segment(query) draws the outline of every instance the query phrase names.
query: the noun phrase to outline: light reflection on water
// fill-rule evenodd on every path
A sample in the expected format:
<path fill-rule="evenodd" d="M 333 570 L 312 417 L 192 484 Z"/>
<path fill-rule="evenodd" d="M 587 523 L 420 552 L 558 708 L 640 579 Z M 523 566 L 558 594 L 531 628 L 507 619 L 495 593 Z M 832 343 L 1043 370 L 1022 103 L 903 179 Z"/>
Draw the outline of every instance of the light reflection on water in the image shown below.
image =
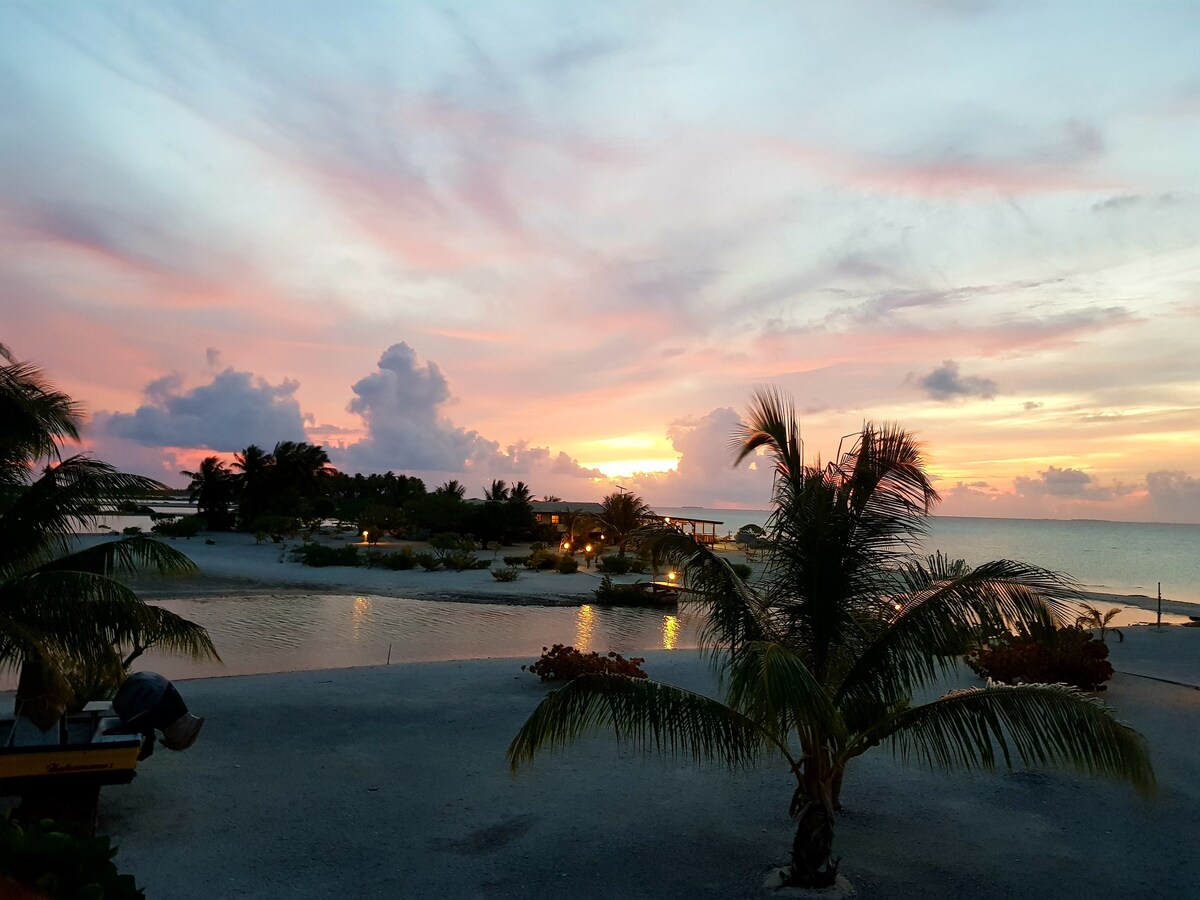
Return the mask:
<path fill-rule="evenodd" d="M 207 628 L 225 664 L 200 663 L 151 651 L 137 661 L 135 668 L 157 671 L 172 679 L 218 675 L 233 675 L 384 664 L 390 658 L 393 663 L 482 658 L 528 657 L 535 660 L 543 648 L 560 643 L 600 652 L 695 648 L 698 630 L 686 606 L 668 616 L 661 610 L 642 608 L 513 606 L 399 599 L 379 596 L 281 595 L 242 598 L 168 599 L 154 602 Z"/>

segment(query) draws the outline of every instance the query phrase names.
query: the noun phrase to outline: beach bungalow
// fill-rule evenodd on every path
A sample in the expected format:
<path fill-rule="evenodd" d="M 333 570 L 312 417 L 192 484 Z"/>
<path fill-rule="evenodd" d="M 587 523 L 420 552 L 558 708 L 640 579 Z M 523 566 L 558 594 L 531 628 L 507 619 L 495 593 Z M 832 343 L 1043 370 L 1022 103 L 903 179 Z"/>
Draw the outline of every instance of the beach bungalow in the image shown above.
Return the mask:
<path fill-rule="evenodd" d="M 532 501 L 531 506 L 538 524 L 556 527 L 559 534 L 565 534 L 572 515 L 596 516 L 602 512 L 602 505 L 594 502 Z M 701 544 L 711 546 L 718 542 L 717 526 L 723 525 L 721 521 L 679 516 L 667 516 L 654 513 L 645 519 L 645 524 L 661 524 L 675 527 Z M 603 536 L 598 532 L 593 532 L 586 537 L 599 540 Z"/>

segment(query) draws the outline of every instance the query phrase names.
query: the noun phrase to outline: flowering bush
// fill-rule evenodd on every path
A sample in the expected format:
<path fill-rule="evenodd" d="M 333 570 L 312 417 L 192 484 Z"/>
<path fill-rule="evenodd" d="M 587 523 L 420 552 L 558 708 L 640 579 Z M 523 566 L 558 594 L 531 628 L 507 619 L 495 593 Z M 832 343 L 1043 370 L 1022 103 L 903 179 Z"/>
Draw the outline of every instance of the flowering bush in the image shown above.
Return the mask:
<path fill-rule="evenodd" d="M 1090 632 L 1075 628 L 1061 628 L 1034 636 L 1028 634 L 1003 636 L 967 654 L 966 663 L 978 674 L 1006 684 L 1033 683 L 1064 683 L 1089 691 L 1106 689 L 1104 683 L 1112 677 L 1114 670 L 1108 659 L 1109 649 L 1106 643 L 1096 640 Z"/>
<path fill-rule="evenodd" d="M 627 659 L 612 651 L 603 657 L 595 651 L 584 653 L 571 646 L 556 644 L 549 648 L 543 647 L 542 655 L 537 662 L 520 668 L 536 675 L 544 682 L 556 680 L 561 681 L 570 680 L 581 674 L 600 674 L 621 675 L 636 678 L 647 678 L 646 673 L 640 668 L 645 659 L 636 657 Z"/>

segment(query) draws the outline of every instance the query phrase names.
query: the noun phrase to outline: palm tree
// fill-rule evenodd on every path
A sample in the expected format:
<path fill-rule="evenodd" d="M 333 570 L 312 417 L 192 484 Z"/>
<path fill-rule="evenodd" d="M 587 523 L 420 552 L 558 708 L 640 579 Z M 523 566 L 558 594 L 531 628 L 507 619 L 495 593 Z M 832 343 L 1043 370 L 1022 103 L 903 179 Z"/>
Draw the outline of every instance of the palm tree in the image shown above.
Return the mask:
<path fill-rule="evenodd" d="M 484 488 L 484 500 L 500 503 L 506 502 L 509 498 L 509 490 L 507 484 L 504 480 L 493 480 L 490 488 Z"/>
<path fill-rule="evenodd" d="M 1102 706 L 1072 689 L 1057 685 L 996 686 L 955 691 L 918 706 L 911 699 L 958 665 L 958 652 L 987 629 L 1037 621 L 1049 610 L 1061 617 L 1073 592 L 1062 576 L 1008 560 L 970 568 L 937 556 L 924 563 L 912 555 L 937 496 L 925 472 L 918 444 L 898 427 L 866 425 L 851 446 L 826 465 L 804 465 L 794 409 L 777 391 L 757 393 L 746 425 L 736 438 L 738 462 L 762 446 L 774 457 L 773 512 L 767 524 L 767 562 L 762 580 L 749 585 L 719 556 L 675 530 L 658 528 L 652 538 L 658 550 L 676 562 L 705 602 L 708 622 L 703 641 L 727 686 L 724 702 L 657 682 L 598 675 L 581 676 L 545 698 L 522 727 L 507 752 L 514 770 L 544 749 L 571 742 L 588 727 L 611 726 L 621 741 L 734 767 L 774 753 L 796 778 L 790 809 L 797 822 L 787 883 L 808 887 L 829 886 L 837 876 L 838 861 L 832 856 L 834 820 L 848 763 L 874 746 L 887 743 L 899 757 L 939 769 L 991 769 L 1016 757 L 1029 765 L 1062 766 L 1128 780 L 1141 790 L 1153 789 L 1153 773 L 1141 737 Z"/>
<path fill-rule="evenodd" d="M 218 456 L 210 456 L 203 459 L 198 471 L 181 471 L 180 474 L 190 478 L 189 488 L 189 499 L 197 504 L 197 512 L 206 519 L 207 527 L 213 530 L 228 530 L 232 523 L 230 509 L 235 499 L 236 483 L 233 475 Z"/>
<path fill-rule="evenodd" d="M 618 548 L 618 556 L 624 557 L 626 547 L 639 529 L 643 528 L 647 520 L 653 513 L 640 497 L 630 492 L 618 492 L 605 496 L 601 502 L 601 511 L 593 516 L 593 521 Z"/>
<path fill-rule="evenodd" d="M 1106 635 L 1110 631 L 1118 636 L 1119 642 L 1123 642 L 1124 638 L 1123 632 L 1110 624 L 1114 618 L 1120 615 L 1121 610 L 1115 607 L 1103 612 L 1096 607 L 1086 603 L 1080 603 L 1083 613 L 1076 618 L 1076 627 L 1087 629 L 1098 629 L 1101 641 L 1106 643 Z"/>
<path fill-rule="evenodd" d="M 466 487 L 455 479 L 451 479 L 434 489 L 434 495 L 453 497 L 461 501 L 465 497 Z"/>
<path fill-rule="evenodd" d="M 152 537 L 139 535 L 85 547 L 76 546 L 74 534 L 95 526 L 105 511 L 118 502 L 164 486 L 150 479 L 126 474 L 82 454 L 61 458 L 60 444 L 79 435 L 79 406 L 49 384 L 39 367 L 16 362 L 6 348 L 0 347 L 0 409 L 6 413 L 0 417 L 0 668 L 20 670 L 16 705 L 39 724 L 49 724 L 71 699 L 70 673 L 82 670 L 118 676 L 121 666 L 120 647 L 142 648 L 151 645 L 200 657 L 219 658 L 204 629 L 172 613 L 143 603 L 120 578 L 147 567 L 165 573 L 195 571 L 188 557 Z"/>
<path fill-rule="evenodd" d="M 267 514 L 272 488 L 272 474 L 275 462 L 273 455 L 255 444 L 251 444 L 240 453 L 235 453 L 232 467 L 240 471 L 235 475 L 238 500 L 238 514 L 241 528 L 245 530 L 257 519 Z"/>

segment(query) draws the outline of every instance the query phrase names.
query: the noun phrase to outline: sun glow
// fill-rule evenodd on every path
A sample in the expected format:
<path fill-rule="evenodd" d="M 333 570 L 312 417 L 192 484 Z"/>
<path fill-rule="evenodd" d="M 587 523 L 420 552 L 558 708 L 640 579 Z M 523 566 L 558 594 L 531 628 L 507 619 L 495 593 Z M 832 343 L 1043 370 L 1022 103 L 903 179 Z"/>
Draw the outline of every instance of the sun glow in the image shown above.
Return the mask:
<path fill-rule="evenodd" d="M 642 458 L 609 460 L 601 461 L 581 461 L 580 465 L 586 468 L 596 468 L 609 478 L 628 477 L 636 473 L 663 472 L 672 471 L 677 467 L 678 457 L 648 457 Z"/>

